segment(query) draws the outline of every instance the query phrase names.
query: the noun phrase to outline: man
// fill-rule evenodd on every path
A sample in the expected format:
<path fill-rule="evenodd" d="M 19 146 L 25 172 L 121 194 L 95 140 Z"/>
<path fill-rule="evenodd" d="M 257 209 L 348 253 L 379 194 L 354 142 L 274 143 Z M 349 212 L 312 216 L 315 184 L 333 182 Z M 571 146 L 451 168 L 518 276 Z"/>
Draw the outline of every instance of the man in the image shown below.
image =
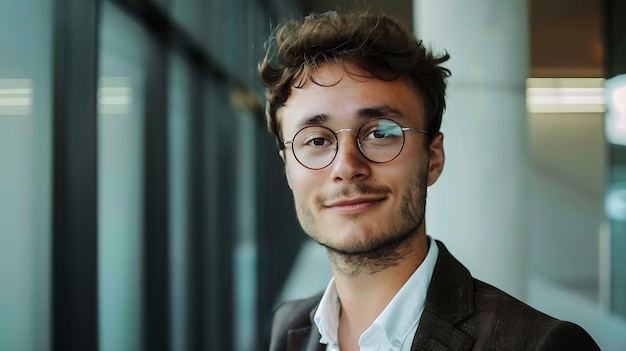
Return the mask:
<path fill-rule="evenodd" d="M 491 286 L 475 279 L 447 250 L 442 243 L 427 236 L 424 221 L 427 187 L 436 182 L 444 166 L 443 136 L 439 131 L 445 104 L 446 80 L 450 72 L 441 66 L 450 56 L 432 54 L 396 21 L 384 15 L 329 13 L 309 15 L 303 22 L 287 21 L 277 28 L 259 70 L 267 91 L 267 119 L 269 128 L 277 139 L 288 183 L 292 191 L 300 224 L 309 236 L 327 249 L 333 272 L 333 278 L 322 295 L 281 305 L 275 310 L 269 350 L 548 350 L 599 349 L 592 338 L 577 325 L 549 317 Z"/>

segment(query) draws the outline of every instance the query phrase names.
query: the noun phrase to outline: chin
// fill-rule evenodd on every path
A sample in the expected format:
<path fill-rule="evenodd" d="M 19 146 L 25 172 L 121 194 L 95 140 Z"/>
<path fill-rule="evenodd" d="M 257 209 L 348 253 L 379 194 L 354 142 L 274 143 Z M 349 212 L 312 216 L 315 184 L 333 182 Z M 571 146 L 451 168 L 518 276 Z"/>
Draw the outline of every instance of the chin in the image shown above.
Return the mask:
<path fill-rule="evenodd" d="M 382 230 L 371 228 L 363 228 L 363 226 L 335 226 L 330 230 L 326 230 L 324 237 L 312 238 L 323 246 L 339 251 L 356 252 L 368 251 L 378 246 L 380 242 L 385 242 L 390 239 L 385 235 L 380 234 Z M 337 228 L 345 228 L 342 230 L 337 230 Z"/>

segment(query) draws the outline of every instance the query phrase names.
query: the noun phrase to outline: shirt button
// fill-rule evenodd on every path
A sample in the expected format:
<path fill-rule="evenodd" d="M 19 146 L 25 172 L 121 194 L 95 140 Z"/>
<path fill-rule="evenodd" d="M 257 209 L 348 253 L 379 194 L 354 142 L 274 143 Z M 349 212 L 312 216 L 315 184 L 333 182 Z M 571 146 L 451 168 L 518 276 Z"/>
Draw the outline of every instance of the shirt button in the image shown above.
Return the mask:
<path fill-rule="evenodd" d="M 399 349 L 400 348 L 402 344 L 400 340 L 396 339 L 393 342 L 393 347 L 397 349 Z"/>

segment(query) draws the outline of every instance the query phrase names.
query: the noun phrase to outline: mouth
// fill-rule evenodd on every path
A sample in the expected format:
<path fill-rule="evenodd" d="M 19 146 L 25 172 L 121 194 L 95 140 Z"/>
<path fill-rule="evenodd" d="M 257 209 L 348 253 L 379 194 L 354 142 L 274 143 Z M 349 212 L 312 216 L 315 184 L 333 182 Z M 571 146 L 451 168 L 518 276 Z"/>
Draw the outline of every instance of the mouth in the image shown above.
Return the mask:
<path fill-rule="evenodd" d="M 359 213 L 364 212 L 376 206 L 386 199 L 386 197 L 360 197 L 358 198 L 348 199 L 344 199 L 331 202 L 324 205 L 325 208 L 342 214 L 355 214 Z"/>

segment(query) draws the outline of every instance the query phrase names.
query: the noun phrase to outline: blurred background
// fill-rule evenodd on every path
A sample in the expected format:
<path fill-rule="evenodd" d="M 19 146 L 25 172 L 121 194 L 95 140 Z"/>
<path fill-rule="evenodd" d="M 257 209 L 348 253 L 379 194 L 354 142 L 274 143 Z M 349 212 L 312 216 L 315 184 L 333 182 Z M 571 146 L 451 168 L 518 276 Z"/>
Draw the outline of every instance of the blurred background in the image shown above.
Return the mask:
<path fill-rule="evenodd" d="M 581 324 L 605 350 L 626 350 L 626 72 L 626 3 L 620 0 L 408 0 L 388 1 L 344 0 L 0 0 L 0 350 L 260 350 L 274 306 L 282 300 L 307 296 L 323 289 L 331 274 L 324 252 L 300 231 L 274 141 L 265 129 L 263 91 L 256 72 L 271 25 L 286 17 L 298 17 L 313 11 L 354 8 L 385 12 L 403 20 L 435 51 L 447 50 L 452 57 L 447 109 L 443 124 L 447 161 L 443 176 L 428 192 L 427 233 L 443 241 L 477 278 L 486 280 L 548 314 Z"/>

